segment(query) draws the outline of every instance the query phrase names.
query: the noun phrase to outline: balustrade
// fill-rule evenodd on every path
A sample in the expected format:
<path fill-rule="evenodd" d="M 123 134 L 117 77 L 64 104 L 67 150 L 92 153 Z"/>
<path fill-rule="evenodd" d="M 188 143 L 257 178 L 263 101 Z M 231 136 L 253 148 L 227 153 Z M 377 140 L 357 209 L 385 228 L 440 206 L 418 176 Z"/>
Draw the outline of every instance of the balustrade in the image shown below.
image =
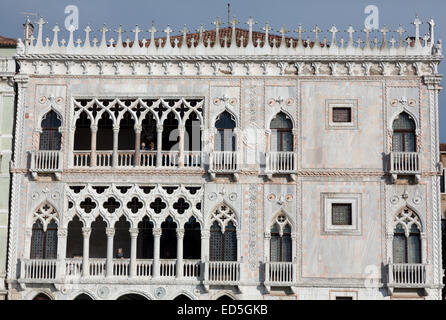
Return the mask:
<path fill-rule="evenodd" d="M 53 150 L 39 150 L 31 152 L 31 162 L 30 171 L 35 172 L 56 172 L 62 170 L 62 152 Z"/>
<path fill-rule="evenodd" d="M 176 275 L 176 264 L 177 260 L 175 259 L 161 259 L 160 262 L 160 276 L 163 277 L 175 277 Z"/>
<path fill-rule="evenodd" d="M 423 287 L 427 284 L 426 273 L 426 264 L 406 264 L 389 264 L 389 286 L 394 287 Z"/>
<path fill-rule="evenodd" d="M 294 280 L 294 264 L 291 262 L 265 262 L 265 282 L 270 283 L 292 283 Z"/>
<path fill-rule="evenodd" d="M 29 280 L 52 280 L 56 278 L 56 271 L 57 261 L 54 259 L 21 259 L 21 278 Z"/>
<path fill-rule="evenodd" d="M 390 172 L 396 174 L 415 174 L 420 173 L 420 153 L 416 152 L 390 152 Z"/>
<path fill-rule="evenodd" d="M 274 173 L 285 173 L 292 172 L 296 171 L 296 152 L 267 152 L 266 155 L 266 171 Z"/>
<path fill-rule="evenodd" d="M 238 153 L 234 151 L 215 151 L 210 154 L 210 170 L 217 172 L 233 172 L 237 171 L 238 167 Z"/>
<path fill-rule="evenodd" d="M 129 275 L 129 273 L 130 259 L 114 259 L 113 262 L 113 275 L 116 276 L 121 276 L 128 277 Z"/>
<path fill-rule="evenodd" d="M 89 151 L 77 151 L 73 152 L 73 166 L 78 167 L 89 167 L 91 164 L 91 152 Z"/>
<path fill-rule="evenodd" d="M 225 284 L 238 282 L 240 279 L 240 262 L 230 262 L 212 261 L 206 263 L 207 265 L 206 269 L 205 280 L 211 283 L 216 284 Z"/>

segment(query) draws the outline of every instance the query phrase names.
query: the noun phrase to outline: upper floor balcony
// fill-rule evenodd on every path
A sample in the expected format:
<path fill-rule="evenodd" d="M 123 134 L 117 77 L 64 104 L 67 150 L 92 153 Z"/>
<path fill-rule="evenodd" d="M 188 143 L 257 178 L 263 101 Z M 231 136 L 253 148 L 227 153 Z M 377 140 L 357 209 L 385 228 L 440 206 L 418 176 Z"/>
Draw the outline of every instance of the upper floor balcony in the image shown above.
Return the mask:
<path fill-rule="evenodd" d="M 389 172 L 392 176 L 392 180 L 395 181 L 398 175 L 411 175 L 415 176 L 416 181 L 418 182 L 420 177 L 421 172 L 420 159 L 420 152 L 391 152 L 389 157 L 390 163 L 390 170 Z"/>
<path fill-rule="evenodd" d="M 60 173 L 62 172 L 63 154 L 61 151 L 55 150 L 36 150 L 31 152 L 30 172 L 35 180 L 38 173 L 54 173 L 59 181 L 60 179 Z"/>
<path fill-rule="evenodd" d="M 394 288 L 420 288 L 420 289 L 428 287 L 428 282 L 427 273 L 428 265 L 420 263 L 390 263 L 388 266 L 388 282 L 387 286 L 392 294 Z"/>

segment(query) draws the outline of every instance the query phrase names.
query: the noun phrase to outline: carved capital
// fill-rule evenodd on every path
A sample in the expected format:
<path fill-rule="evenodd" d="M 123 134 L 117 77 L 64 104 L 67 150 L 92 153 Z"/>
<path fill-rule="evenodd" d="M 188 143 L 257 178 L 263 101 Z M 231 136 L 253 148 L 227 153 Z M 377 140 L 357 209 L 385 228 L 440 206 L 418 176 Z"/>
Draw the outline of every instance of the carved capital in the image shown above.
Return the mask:
<path fill-rule="evenodd" d="M 91 233 L 91 228 L 89 227 L 83 227 L 82 229 L 82 233 L 84 237 L 89 237 Z"/>
<path fill-rule="evenodd" d="M 115 229 L 113 228 L 106 228 L 106 235 L 109 237 L 113 237 L 115 234 Z"/>
<path fill-rule="evenodd" d="M 160 237 L 162 233 L 162 229 L 160 228 L 153 228 L 153 236 L 156 237 Z"/>
<path fill-rule="evenodd" d="M 68 232 L 67 228 L 58 228 L 57 234 L 58 238 L 67 237 Z"/>
<path fill-rule="evenodd" d="M 131 238 L 132 237 L 137 237 L 139 232 L 139 229 L 137 228 L 130 228 L 129 230 Z"/>
<path fill-rule="evenodd" d="M 177 239 L 182 239 L 184 238 L 185 230 L 183 229 L 177 229 L 176 231 Z"/>

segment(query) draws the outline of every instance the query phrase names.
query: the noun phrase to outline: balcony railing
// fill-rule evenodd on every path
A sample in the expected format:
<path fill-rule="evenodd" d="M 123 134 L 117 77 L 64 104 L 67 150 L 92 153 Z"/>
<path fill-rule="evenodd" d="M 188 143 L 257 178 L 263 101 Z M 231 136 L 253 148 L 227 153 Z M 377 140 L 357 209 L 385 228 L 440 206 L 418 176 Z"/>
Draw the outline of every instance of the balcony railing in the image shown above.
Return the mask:
<path fill-rule="evenodd" d="M 390 173 L 395 174 L 420 174 L 420 153 L 416 152 L 390 152 Z"/>
<path fill-rule="evenodd" d="M 39 150 L 35 151 L 31 151 L 31 156 L 30 171 L 33 172 L 43 173 L 60 172 L 62 169 L 62 152 L 53 150 Z"/>
<path fill-rule="evenodd" d="M 119 277 L 128 277 L 130 274 L 129 270 L 130 264 L 130 259 L 114 259 L 113 262 L 113 275 Z"/>
<path fill-rule="evenodd" d="M 219 173 L 232 173 L 238 171 L 238 153 L 234 151 L 215 151 L 210 154 L 210 162 L 209 167 L 211 171 Z"/>
<path fill-rule="evenodd" d="M 295 278 L 294 276 L 295 272 L 295 265 L 291 262 L 267 262 L 263 265 L 265 265 L 265 283 L 272 284 L 290 284 L 294 282 Z"/>
<path fill-rule="evenodd" d="M 211 261 L 205 263 L 205 282 L 212 284 L 237 284 L 240 279 L 240 263 L 235 261 L 234 262 L 220 261 Z"/>
<path fill-rule="evenodd" d="M 28 280 L 51 280 L 56 279 L 56 269 L 57 261 L 54 259 L 21 259 L 21 269 L 20 278 Z"/>
<path fill-rule="evenodd" d="M 160 276 L 163 277 L 175 277 L 176 275 L 176 264 L 177 260 L 175 259 L 161 259 L 160 262 Z"/>
<path fill-rule="evenodd" d="M 105 277 L 106 275 L 106 259 L 92 258 L 90 259 L 89 260 L 89 276 L 94 277 Z"/>
<path fill-rule="evenodd" d="M 8 75 L 13 75 L 15 72 L 15 60 L 7 57 L 0 57 L 0 74 L 1 76 Z"/>
<path fill-rule="evenodd" d="M 183 260 L 183 277 L 186 278 L 200 278 L 201 276 L 201 272 L 202 268 L 200 260 Z"/>
<path fill-rule="evenodd" d="M 91 152 L 89 151 L 77 151 L 73 152 L 73 165 L 76 167 L 89 167 L 91 164 Z"/>
<path fill-rule="evenodd" d="M 410 288 L 422 288 L 426 286 L 427 282 L 427 269 L 425 264 L 389 264 L 388 278 L 388 283 L 389 287 Z"/>
<path fill-rule="evenodd" d="M 296 152 L 270 152 L 266 154 L 266 171 L 272 173 L 294 173 L 297 167 L 296 164 Z"/>
<path fill-rule="evenodd" d="M 184 154 L 184 166 L 187 167 L 201 167 L 202 159 L 202 152 L 200 151 L 185 151 Z"/>

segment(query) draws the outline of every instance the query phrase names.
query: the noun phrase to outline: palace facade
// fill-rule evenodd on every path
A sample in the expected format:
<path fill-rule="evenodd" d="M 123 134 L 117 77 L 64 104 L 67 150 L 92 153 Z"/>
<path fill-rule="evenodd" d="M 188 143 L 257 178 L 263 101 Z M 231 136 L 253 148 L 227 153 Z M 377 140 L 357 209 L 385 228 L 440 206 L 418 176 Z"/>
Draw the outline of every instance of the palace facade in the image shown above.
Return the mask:
<path fill-rule="evenodd" d="M 355 29 L 348 27 L 346 39 L 341 39 L 335 26 L 329 30 L 331 41 L 326 40 L 316 25 L 313 39 L 305 39 L 300 25 L 295 38 L 286 36 L 285 26 L 275 35 L 267 23 L 261 32 L 253 31 L 254 20 L 247 21 L 248 29 L 239 29 L 234 18 L 230 27 L 224 29 L 217 18 L 214 30 L 191 33 L 185 28 L 174 37 L 169 26 L 160 37 L 152 24 L 147 40 L 137 25 L 126 41 L 121 26 L 113 33 L 104 25 L 96 38 L 88 25 L 81 41 L 73 27 L 65 41 L 56 25 L 50 38 L 44 35 L 44 19 L 37 21 L 37 35 L 17 44 L 17 104 L 13 153 L 8 273 L 9 299 L 218 299 L 383 299 L 408 298 L 441 299 L 442 285 L 440 182 L 438 123 L 438 95 L 441 77 L 436 69 L 442 58 L 441 41 L 435 42 L 433 20 L 428 21 L 428 35 L 420 38 L 421 21 L 416 17 L 412 34 L 399 27 L 396 40 L 385 26 L 380 30 L 381 38 L 372 40 L 368 29 L 364 29 L 365 39 L 354 40 Z"/>

